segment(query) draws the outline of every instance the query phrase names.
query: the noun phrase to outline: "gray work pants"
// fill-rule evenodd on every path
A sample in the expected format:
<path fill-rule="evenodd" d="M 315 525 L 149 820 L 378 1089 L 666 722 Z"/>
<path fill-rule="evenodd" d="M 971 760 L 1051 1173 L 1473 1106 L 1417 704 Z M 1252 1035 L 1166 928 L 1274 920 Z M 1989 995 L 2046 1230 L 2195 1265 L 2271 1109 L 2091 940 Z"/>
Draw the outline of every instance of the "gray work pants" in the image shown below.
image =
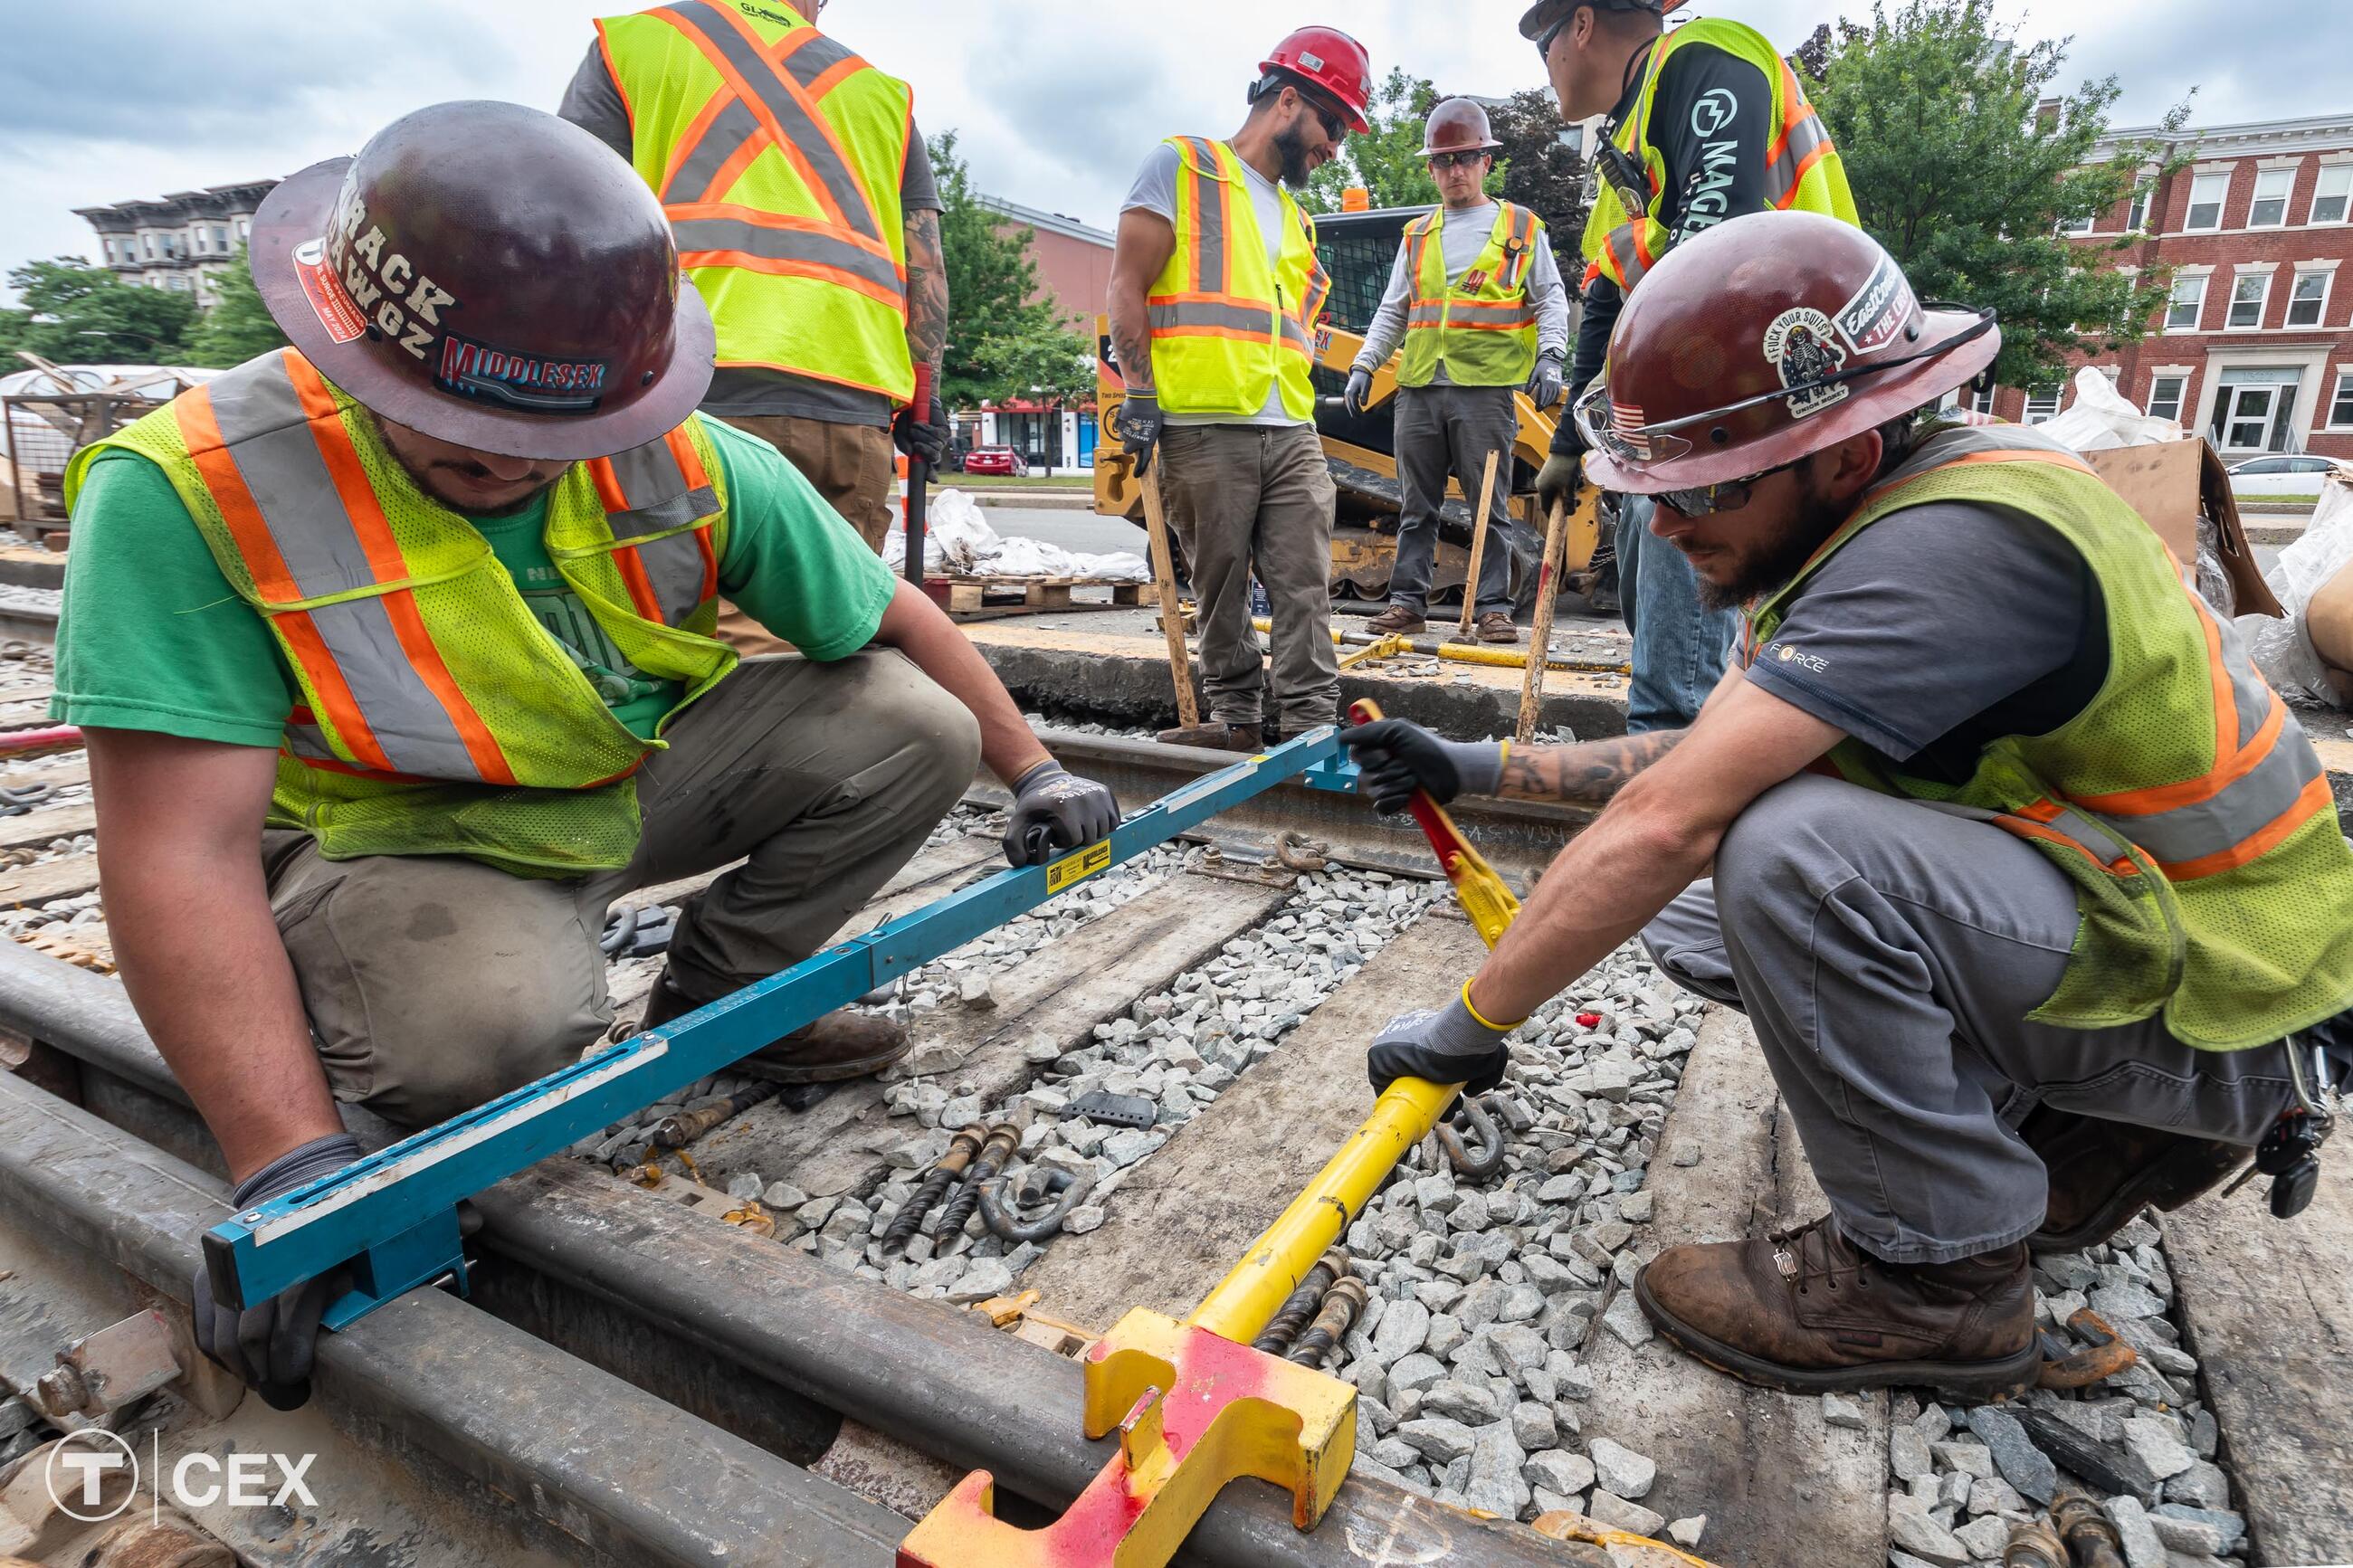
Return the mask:
<path fill-rule="evenodd" d="M 2048 1192 L 2042 1165 L 2013 1131 L 2037 1103 L 2080 1114 L 2253 1145 L 2293 1096 L 2282 1046 L 2227 1053 L 2200 1052 L 2174 1040 L 2158 1019 L 2102 1031 L 2060 1028 L 2027 1019 L 2058 985 L 2077 929 L 2073 885 L 2033 847 L 2000 829 L 1817 775 L 1800 775 L 1766 793 L 1736 823 L 1718 851 L 1713 882 L 1698 882 L 1645 929 L 1643 942 L 1672 978 L 1746 1013 L 1841 1230 L 1873 1254 L 1894 1263 L 1946 1262 L 2006 1247 L 2041 1227 Z"/>
<path fill-rule="evenodd" d="M 1516 422 L 1513 386 L 1472 387 L 1434 384 L 1398 390 L 1395 418 L 1395 446 L 1402 499 L 1395 567 L 1389 587 L 1390 603 L 1424 615 L 1442 524 L 1440 515 L 1450 474 L 1475 510 L 1488 453 L 1501 453 L 1476 595 L 1476 613 L 1511 613 L 1514 606 L 1509 581 L 1514 556 L 1533 567 L 1542 545 L 1508 514 Z"/>
<path fill-rule="evenodd" d="M 1275 718 L 1286 735 L 1338 721 L 1338 654 L 1331 637 L 1329 580 L 1335 491 L 1314 426 L 1168 426 L 1161 437 L 1158 459 L 1166 510 L 1186 554 L 1199 605 L 1199 658 L 1212 721 L 1252 726 Z M 1265 700 L 1261 650 L 1251 626 L 1249 585 L 1253 568 L 1271 602 L 1272 701 Z"/>
<path fill-rule="evenodd" d="M 615 1016 L 598 942 L 609 904 L 623 893 L 747 859 L 684 903 L 667 960 L 674 981 L 691 1000 L 707 1003 L 813 954 L 914 853 L 974 779 L 979 730 L 968 711 L 894 650 L 871 650 L 832 664 L 782 658 L 745 663 L 669 727 L 670 750 L 653 754 L 637 774 L 643 835 L 628 867 L 571 879 L 528 879 L 461 857 L 376 857 L 329 861 L 301 831 L 269 830 L 263 844 L 273 910 L 333 1093 L 406 1127 L 432 1124 L 570 1063 L 607 1031 Z"/>

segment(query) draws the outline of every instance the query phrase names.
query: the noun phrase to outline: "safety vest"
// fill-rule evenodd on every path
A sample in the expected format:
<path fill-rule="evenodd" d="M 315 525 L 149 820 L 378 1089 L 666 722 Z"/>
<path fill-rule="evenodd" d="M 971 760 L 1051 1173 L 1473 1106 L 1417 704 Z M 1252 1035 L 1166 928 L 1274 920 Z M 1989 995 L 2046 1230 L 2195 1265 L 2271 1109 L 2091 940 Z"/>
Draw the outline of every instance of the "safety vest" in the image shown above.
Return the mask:
<path fill-rule="evenodd" d="M 1822 213 L 1859 226 L 1860 220 L 1839 154 L 1793 70 L 1759 33 L 1737 21 L 1712 17 L 1697 19 L 1664 36 L 1651 47 L 1638 100 L 1622 122 L 1608 127 L 1609 142 L 1642 170 L 1647 188 L 1641 202 L 1630 205 L 1609 174 L 1606 151 L 1593 161 L 1600 178 L 1582 241 L 1588 286 L 1596 276 L 1607 276 L 1629 292 L 1666 251 L 1672 239 L 1660 216 L 1667 204 L 1666 161 L 1651 137 L 1650 122 L 1661 74 L 1673 52 L 1694 45 L 1711 46 L 1757 67 L 1771 86 L 1774 137 L 1767 153 L 1766 195 L 1772 207 Z M 1699 135 L 1694 125 L 1664 127 L 1669 137 Z"/>
<path fill-rule="evenodd" d="M 2234 630 L 2183 585 L 2170 553 L 2134 510 L 2071 453 L 2017 426 L 1960 427 L 1937 434 L 1864 500 L 1791 583 L 1752 611 L 1743 662 L 1769 642 L 1798 588 L 1864 528 L 1901 509 L 1952 500 L 1996 507 L 2055 531 L 2085 561 L 2105 598 L 2108 673 L 2099 691 L 2078 716 L 2047 734 L 2002 737 L 1983 748 L 1976 773 L 1958 787 L 1900 772 L 1850 739 L 1828 758 L 1847 779 L 1988 822 L 2031 843 L 2074 881 L 2081 921 L 2066 973 L 2033 1019 L 2076 1029 L 2118 1026 L 2158 1013 L 2174 1037 L 2199 1049 L 2234 1050 L 2267 1044 L 2340 1013 L 2353 1001 L 2353 862 L 2320 761 L 2292 715 L 2254 668 Z"/>
<path fill-rule="evenodd" d="M 374 855 L 459 854 L 523 875 L 565 875 L 627 865 L 640 835 L 633 772 L 662 742 L 638 738 L 614 716 L 564 647 L 536 619 L 479 530 L 421 492 L 383 445 L 371 417 L 290 348 L 264 354 L 182 395 L 74 458 L 66 480 L 71 496 L 98 451 L 118 447 L 153 460 L 171 479 L 230 584 L 272 631 L 301 693 L 283 733 L 269 823 L 308 832 L 331 860 Z M 684 683 L 685 696 L 663 724 L 734 668 L 738 656 L 714 637 L 718 569 L 728 537 L 724 482 L 714 447 L 695 416 L 658 441 L 570 468 L 550 492 L 543 536 L 553 564 L 626 658 L 651 677 Z"/>
<path fill-rule="evenodd" d="M 1172 414 L 1251 416 L 1261 412 L 1279 380 L 1285 415 L 1304 424 L 1314 417 L 1314 325 L 1329 291 L 1329 279 L 1316 257 L 1314 220 L 1279 188 L 1285 226 L 1277 267 L 1271 272 L 1241 161 L 1225 142 L 1181 135 L 1166 139 L 1178 152 L 1174 251 L 1147 296 L 1154 379 L 1163 410 Z"/>
<path fill-rule="evenodd" d="M 1412 289 L 1398 384 L 1408 387 L 1428 386 L 1442 363 L 1451 384 L 1470 386 L 1520 385 L 1533 371 L 1536 355 L 1536 319 L 1526 288 L 1543 221 L 1528 209 L 1501 201 L 1489 241 L 1467 271 L 1450 287 L 1444 255 L 1442 206 L 1409 223 L 1406 230 L 1407 268 Z"/>
<path fill-rule="evenodd" d="M 633 164 L 659 197 L 675 232 L 681 266 L 707 303 L 716 324 L 718 365 L 765 368 L 881 394 L 902 405 L 912 397 L 901 184 L 913 128 L 911 88 L 873 68 L 782 5 L 683 0 L 653 10 L 596 21 L 607 62 L 631 119 Z"/>

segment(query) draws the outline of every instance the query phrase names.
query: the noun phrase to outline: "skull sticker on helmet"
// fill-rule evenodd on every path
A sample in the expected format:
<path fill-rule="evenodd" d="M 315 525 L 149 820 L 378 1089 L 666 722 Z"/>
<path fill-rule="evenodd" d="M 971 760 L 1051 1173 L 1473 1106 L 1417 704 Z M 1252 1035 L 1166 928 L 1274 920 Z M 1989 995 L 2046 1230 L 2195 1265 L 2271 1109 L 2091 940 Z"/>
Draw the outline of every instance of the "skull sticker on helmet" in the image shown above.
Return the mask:
<path fill-rule="evenodd" d="M 1773 321 L 1763 339 L 1763 355 L 1776 368 L 1783 386 L 1797 390 L 1786 400 L 1792 418 L 1806 418 L 1843 402 L 1851 394 L 1846 385 L 1811 385 L 1842 369 L 1849 353 L 1838 339 L 1833 322 L 1825 312 L 1806 306 L 1786 310 Z"/>

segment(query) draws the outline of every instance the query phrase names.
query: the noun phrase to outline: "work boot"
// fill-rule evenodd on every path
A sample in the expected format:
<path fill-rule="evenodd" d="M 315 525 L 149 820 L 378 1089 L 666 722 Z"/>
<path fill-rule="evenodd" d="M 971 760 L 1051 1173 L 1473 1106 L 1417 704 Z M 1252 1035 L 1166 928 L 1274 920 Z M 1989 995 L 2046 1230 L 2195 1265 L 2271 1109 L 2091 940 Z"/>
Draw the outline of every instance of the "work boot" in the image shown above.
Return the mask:
<path fill-rule="evenodd" d="M 1949 1264 L 1888 1265 L 1860 1251 L 1827 1217 L 1762 1238 L 1670 1247 L 1638 1272 L 1633 1287 L 1638 1305 L 1666 1338 L 1703 1363 L 1747 1383 L 1796 1394 L 1924 1384 L 1996 1395 L 2021 1391 L 2034 1383 L 2039 1364 L 2028 1250 L 2022 1244 Z"/>
<path fill-rule="evenodd" d="M 1212 720 L 1192 726 L 1181 726 L 1159 731 L 1155 738 L 1160 743 L 1255 754 L 1263 749 L 1261 727 L 1257 723 L 1239 724 Z"/>
<path fill-rule="evenodd" d="M 1365 625 L 1365 630 L 1378 636 L 1419 634 L 1428 628 L 1424 613 L 1393 603 L 1378 614 L 1369 618 Z"/>
<path fill-rule="evenodd" d="M 2048 1183 L 2046 1219 L 2027 1244 L 2037 1252 L 2073 1252 L 2106 1241 L 2150 1203 L 2167 1211 L 2178 1209 L 2217 1186 L 2251 1158 L 2252 1151 L 2243 1146 L 2041 1107 L 2032 1111 L 2020 1129 L 2021 1136 L 2045 1165 Z"/>
<path fill-rule="evenodd" d="M 1518 644 L 1521 634 L 1509 614 L 1499 610 L 1480 614 L 1475 624 L 1476 639 L 1482 643 Z"/>
<path fill-rule="evenodd" d="M 873 1075 L 905 1056 L 911 1045 L 904 1026 L 879 1015 L 842 1009 L 820 1017 L 734 1064 L 734 1071 L 786 1084 L 831 1082 Z M 651 1029 L 700 1005 L 676 990 L 666 970 L 649 996 L 640 1029 Z"/>

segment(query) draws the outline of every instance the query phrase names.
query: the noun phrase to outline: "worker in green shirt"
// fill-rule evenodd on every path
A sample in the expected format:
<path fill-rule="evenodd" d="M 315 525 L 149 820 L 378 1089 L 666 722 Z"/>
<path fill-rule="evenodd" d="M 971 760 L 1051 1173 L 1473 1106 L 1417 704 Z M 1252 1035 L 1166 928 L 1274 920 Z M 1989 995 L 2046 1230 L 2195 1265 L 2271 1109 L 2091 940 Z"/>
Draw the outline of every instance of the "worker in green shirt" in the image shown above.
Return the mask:
<path fill-rule="evenodd" d="M 76 457 L 67 479 L 76 541 L 58 638 L 57 715 L 87 730 L 111 933 L 139 1015 L 221 1145 L 242 1209 L 356 1159 L 335 1101 L 357 1102 L 404 1126 L 435 1123 L 572 1062 L 614 1022 L 598 940 L 609 902 L 629 890 L 740 863 L 684 902 L 646 1026 L 707 1004 L 811 955 L 921 847 L 985 762 L 1017 795 L 1005 849 L 1017 865 L 1105 837 L 1118 819 L 1110 792 L 1056 765 L 979 655 L 934 605 L 894 577 L 773 446 L 693 413 L 712 372 L 712 330 L 651 192 L 594 137 L 552 116 L 505 103 L 424 109 L 278 186 L 254 219 L 255 282 L 292 345 L 227 372 Z M 240 1313 L 216 1307 L 198 1278 L 198 1342 L 280 1405 L 301 1403 L 327 1284 L 317 1280 Z M 775 1043 L 744 1067 L 796 1082 L 869 1074 L 904 1054 L 904 1029 L 877 1016 L 842 1012 Z M 744 664 L 713 633 L 722 594 L 801 652 Z"/>

